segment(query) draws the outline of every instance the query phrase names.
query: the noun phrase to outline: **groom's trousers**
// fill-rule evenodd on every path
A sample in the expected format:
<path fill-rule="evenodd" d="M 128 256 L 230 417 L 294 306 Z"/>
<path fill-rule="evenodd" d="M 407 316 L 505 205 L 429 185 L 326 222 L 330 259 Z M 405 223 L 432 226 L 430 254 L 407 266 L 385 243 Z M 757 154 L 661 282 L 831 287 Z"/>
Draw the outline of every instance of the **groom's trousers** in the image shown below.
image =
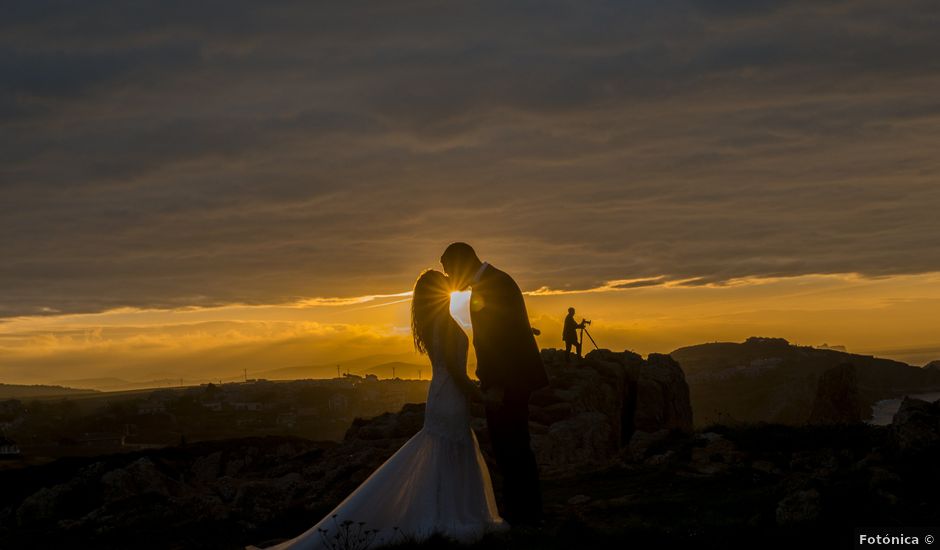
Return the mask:
<path fill-rule="evenodd" d="M 486 403 L 487 425 L 496 461 L 502 475 L 503 508 L 500 513 L 510 524 L 517 523 L 535 522 L 542 518 L 542 499 L 537 465 L 534 454 L 531 448 L 528 421 L 528 392 L 516 393 L 507 391 L 502 402 Z"/>

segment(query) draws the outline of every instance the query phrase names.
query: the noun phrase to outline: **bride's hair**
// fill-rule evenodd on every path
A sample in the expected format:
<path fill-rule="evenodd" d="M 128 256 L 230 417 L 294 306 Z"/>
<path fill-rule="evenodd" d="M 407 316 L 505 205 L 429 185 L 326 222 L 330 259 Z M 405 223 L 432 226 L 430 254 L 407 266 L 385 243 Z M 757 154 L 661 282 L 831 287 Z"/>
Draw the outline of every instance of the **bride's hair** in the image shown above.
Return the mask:
<path fill-rule="evenodd" d="M 415 349 L 420 353 L 431 355 L 431 344 L 435 324 L 449 316 L 450 297 L 447 277 L 439 271 L 428 269 L 421 273 L 417 279 L 413 291 L 411 314 L 411 325 Z"/>

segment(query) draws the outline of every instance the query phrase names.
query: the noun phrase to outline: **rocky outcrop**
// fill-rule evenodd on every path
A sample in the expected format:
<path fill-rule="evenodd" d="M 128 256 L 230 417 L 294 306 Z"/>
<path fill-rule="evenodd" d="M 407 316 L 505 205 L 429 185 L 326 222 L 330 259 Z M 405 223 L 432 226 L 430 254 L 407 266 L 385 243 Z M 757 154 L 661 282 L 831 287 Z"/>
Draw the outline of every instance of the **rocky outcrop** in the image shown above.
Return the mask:
<path fill-rule="evenodd" d="M 601 463 L 620 456 L 621 450 L 630 445 L 631 439 L 646 440 L 651 434 L 675 431 L 692 432 L 692 414 L 688 389 L 681 367 L 667 355 L 652 354 L 645 360 L 637 354 L 627 351 L 594 350 L 581 360 L 566 364 L 563 350 L 547 349 L 541 352 L 551 385 L 534 393 L 530 400 L 530 430 L 536 459 L 543 471 L 549 473 L 577 466 Z M 487 440 L 484 421 L 480 410 L 476 425 L 481 442 Z"/>
<path fill-rule="evenodd" d="M 566 364 L 562 350 L 548 349 L 541 352 L 551 384 L 531 395 L 529 411 L 532 446 L 538 463 L 545 474 L 619 459 L 634 437 L 638 440 L 648 439 L 651 434 L 666 434 L 676 431 L 687 433 L 692 431 L 692 413 L 688 390 L 681 367 L 667 355 L 650 354 L 647 360 L 629 351 L 594 350 L 581 360 Z M 407 405 L 398 413 L 389 413 L 370 419 L 357 419 L 347 433 L 342 446 L 350 448 L 396 448 L 422 427 L 424 405 Z M 473 409 L 473 427 L 488 459 L 490 446 L 483 407 L 477 404 Z"/>
<path fill-rule="evenodd" d="M 919 454 L 940 451 L 940 400 L 932 402 L 905 397 L 893 418 L 891 426 L 892 435 L 899 449 L 903 452 L 911 454 Z"/>
<path fill-rule="evenodd" d="M 688 388 L 681 366 L 669 356 L 660 354 L 649 354 L 646 363 L 640 366 L 636 372 L 636 384 L 637 388 L 633 426 L 634 430 L 649 432 L 661 429 L 678 430 L 691 433 L 693 426 L 693 417 Z"/>
<path fill-rule="evenodd" d="M 845 424 L 858 423 L 871 415 L 870 411 L 864 411 L 858 388 L 858 379 L 856 369 L 852 364 L 844 363 L 824 371 L 818 381 L 816 396 L 810 414 L 808 422 L 812 424 Z"/>
<path fill-rule="evenodd" d="M 423 425 L 425 405 L 421 404 L 407 404 L 397 413 L 385 413 L 377 417 L 366 419 L 357 417 L 345 434 L 344 441 L 348 443 L 357 440 L 373 441 L 378 440 L 393 440 L 410 437 L 419 431 Z"/>
<path fill-rule="evenodd" d="M 767 422 L 799 426 L 806 423 L 819 389 L 819 380 L 824 372 L 845 363 L 853 364 L 864 419 L 870 418 L 871 406 L 879 400 L 897 398 L 909 394 L 940 390 L 940 369 L 922 368 L 887 359 L 803 346 L 791 345 L 782 339 L 764 338 L 750 338 L 744 343 L 717 342 L 676 349 L 670 355 L 681 364 L 690 388 L 697 427 L 706 428 L 713 424 L 727 424 L 731 418 L 746 423 Z"/>
<path fill-rule="evenodd" d="M 25 532 L 53 528 L 64 534 L 89 533 L 105 538 L 119 525 L 122 530 L 156 514 L 167 530 L 193 524 L 196 518 L 203 522 L 236 522 L 249 528 L 281 522 L 280 532 L 290 532 L 308 524 L 310 518 L 297 516 L 296 510 L 307 510 L 314 516 L 326 512 L 323 507 L 344 497 L 423 426 L 425 405 L 412 403 L 398 412 L 354 421 L 340 444 L 317 443 L 296 438 L 259 438 L 199 443 L 152 452 L 116 455 L 93 462 L 58 482 L 50 475 L 21 493 L 14 506 L 6 510 L 7 526 Z M 645 360 L 635 353 L 596 350 L 580 361 L 566 365 L 561 350 L 543 350 L 543 356 L 550 379 L 550 386 L 532 394 L 530 409 L 532 445 L 544 476 L 636 456 L 639 461 L 650 447 L 675 433 L 692 431 L 692 413 L 682 368 L 668 356 L 652 354 Z M 490 454 L 483 407 L 475 405 L 473 424 L 485 454 Z M 130 513 L 151 506 L 149 514 Z M 282 523 L 293 518 L 297 525 Z"/>

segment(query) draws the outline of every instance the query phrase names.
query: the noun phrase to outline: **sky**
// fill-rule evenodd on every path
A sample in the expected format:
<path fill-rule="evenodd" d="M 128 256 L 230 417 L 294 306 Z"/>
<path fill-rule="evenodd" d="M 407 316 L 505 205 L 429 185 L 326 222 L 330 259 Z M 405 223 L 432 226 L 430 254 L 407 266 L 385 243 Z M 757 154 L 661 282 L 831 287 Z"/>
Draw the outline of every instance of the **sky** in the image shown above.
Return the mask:
<path fill-rule="evenodd" d="M 940 33 L 940 5 L 932 1 L 854 1 L 418 2 L 49 2 L 40 0 L 4 7 L 0 35 L 0 383 L 36 383 L 99 377 L 204 379 L 303 364 L 325 364 L 384 354 L 421 362 L 409 347 L 407 294 L 421 269 L 436 267 L 448 242 L 463 240 L 519 282 L 543 347 L 559 346 L 561 321 L 569 305 L 593 320 L 592 333 L 602 346 L 648 353 L 709 341 L 739 341 L 751 335 L 779 336 L 804 345 L 836 345 L 919 364 L 940 357 L 940 216 Z"/>

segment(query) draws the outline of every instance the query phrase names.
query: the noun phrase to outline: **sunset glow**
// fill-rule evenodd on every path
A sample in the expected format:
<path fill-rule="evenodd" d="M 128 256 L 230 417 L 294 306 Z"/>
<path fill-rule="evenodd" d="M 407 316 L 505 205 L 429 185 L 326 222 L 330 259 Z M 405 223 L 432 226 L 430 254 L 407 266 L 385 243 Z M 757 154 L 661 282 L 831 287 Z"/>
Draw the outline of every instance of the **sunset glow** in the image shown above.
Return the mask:
<path fill-rule="evenodd" d="M 182 377 L 190 382 L 237 378 L 243 369 L 256 374 L 286 366 L 339 363 L 374 354 L 394 355 L 419 364 L 423 359 L 413 354 L 408 329 L 409 302 L 403 293 L 310 300 L 284 304 L 152 309 L 120 308 L 99 313 L 16 317 L 0 322 L 0 358 L 6 381 L 27 383 L 109 377 L 138 380 Z M 940 323 L 935 314 L 940 304 L 940 274 L 867 278 L 854 275 L 812 275 L 784 278 L 752 279 L 722 286 L 653 285 L 619 289 L 610 287 L 555 293 L 531 291 L 526 301 L 533 324 L 543 332 L 538 338 L 541 347 L 560 347 L 561 322 L 568 306 L 576 306 L 579 316 L 594 320 L 591 332 L 600 345 L 614 349 L 631 349 L 641 353 L 666 352 L 685 345 L 711 341 L 741 341 L 752 334 L 780 336 L 804 345 L 843 345 L 852 352 L 877 355 L 922 364 L 940 355 Z M 469 331 L 469 291 L 451 293 L 450 312 Z"/>

